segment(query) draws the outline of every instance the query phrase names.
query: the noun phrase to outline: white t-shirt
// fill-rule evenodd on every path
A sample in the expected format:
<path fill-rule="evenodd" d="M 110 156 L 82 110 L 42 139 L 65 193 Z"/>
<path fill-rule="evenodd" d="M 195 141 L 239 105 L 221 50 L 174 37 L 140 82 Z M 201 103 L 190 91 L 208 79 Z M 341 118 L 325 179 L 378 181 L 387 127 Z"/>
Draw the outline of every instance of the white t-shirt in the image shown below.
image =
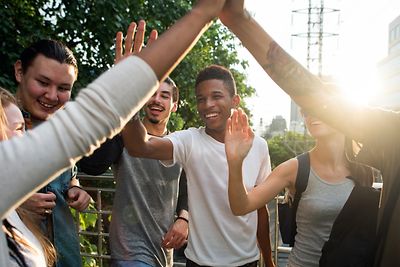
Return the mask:
<path fill-rule="evenodd" d="M 225 145 L 215 140 L 205 132 L 205 128 L 191 128 L 187 130 L 175 132 L 167 136 L 173 142 L 173 162 L 162 162 L 167 166 L 177 163 L 181 164 L 185 170 L 187 177 L 190 220 L 189 218 L 189 239 L 185 253 L 188 258 L 200 265 L 217 266 L 239 266 L 256 260 L 260 257 L 256 239 L 257 225 L 257 211 L 241 216 L 234 216 L 230 209 L 228 197 L 228 166 L 225 151 Z M 270 172 L 270 161 L 267 144 L 262 138 L 256 136 L 250 151 L 243 164 L 243 176 L 246 187 L 249 191 L 262 182 Z"/>

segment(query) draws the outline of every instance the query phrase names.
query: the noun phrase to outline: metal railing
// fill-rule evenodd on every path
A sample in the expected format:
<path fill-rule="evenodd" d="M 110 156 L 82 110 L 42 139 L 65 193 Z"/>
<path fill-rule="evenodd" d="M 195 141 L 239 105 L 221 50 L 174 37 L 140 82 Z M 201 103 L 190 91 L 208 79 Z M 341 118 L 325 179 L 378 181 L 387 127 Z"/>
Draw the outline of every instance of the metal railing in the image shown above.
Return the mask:
<path fill-rule="evenodd" d="M 76 224 L 80 238 L 81 244 L 81 248 L 85 249 L 89 248 L 89 251 L 80 251 L 84 262 L 88 262 L 87 266 L 94 266 L 105 267 L 109 266 L 110 258 L 108 243 L 109 234 L 108 229 L 111 216 L 112 201 L 115 193 L 115 181 L 111 173 L 107 173 L 99 176 L 93 176 L 79 173 L 78 176 L 84 189 L 92 196 L 94 203 L 90 208 L 80 213 L 76 213 Z M 268 207 L 270 211 L 270 227 L 272 250 L 276 266 L 286 266 L 288 255 L 292 249 L 282 243 L 279 230 L 278 209 L 278 203 L 283 202 L 283 196 L 279 196 L 269 203 Z M 92 220 L 93 224 L 89 225 L 83 224 L 83 221 L 79 220 L 80 217 L 95 216 Z M 181 262 L 175 262 L 173 266 L 186 266 Z M 382 183 L 374 183 L 374 188 L 381 188 Z M 259 266 L 263 266 L 263 260 L 261 257 Z"/>

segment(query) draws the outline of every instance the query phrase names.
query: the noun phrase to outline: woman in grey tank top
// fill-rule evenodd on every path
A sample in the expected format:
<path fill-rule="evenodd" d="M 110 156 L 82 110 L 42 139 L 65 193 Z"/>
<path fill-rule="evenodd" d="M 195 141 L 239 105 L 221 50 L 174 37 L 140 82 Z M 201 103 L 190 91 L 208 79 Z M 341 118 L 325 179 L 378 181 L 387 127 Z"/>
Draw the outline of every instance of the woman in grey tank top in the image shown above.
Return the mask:
<path fill-rule="evenodd" d="M 333 223 L 344 205 L 354 186 L 354 176 L 362 184 L 372 184 L 372 171 L 361 174 L 354 172 L 356 163 L 351 162 L 347 159 L 345 151 L 345 136 L 316 118 L 303 113 L 307 128 L 316 141 L 315 147 L 309 151 L 311 168 L 307 188 L 303 193 L 299 204 L 296 217 L 297 227 L 297 233 L 294 247 L 290 253 L 288 266 L 293 266 L 309 267 L 318 266 L 322 247 L 329 237 Z M 242 163 L 251 147 L 254 135 L 248 124 L 247 117 L 242 110 L 236 110 L 228 122 L 228 128 L 225 139 L 225 146 L 229 168 L 229 186 L 228 190 L 231 209 L 235 215 L 244 215 L 265 205 L 284 189 L 289 190 L 290 195 L 294 197 L 298 162 L 296 158 L 292 158 L 276 167 L 263 183 L 256 187 L 248 193 L 242 183 Z"/>

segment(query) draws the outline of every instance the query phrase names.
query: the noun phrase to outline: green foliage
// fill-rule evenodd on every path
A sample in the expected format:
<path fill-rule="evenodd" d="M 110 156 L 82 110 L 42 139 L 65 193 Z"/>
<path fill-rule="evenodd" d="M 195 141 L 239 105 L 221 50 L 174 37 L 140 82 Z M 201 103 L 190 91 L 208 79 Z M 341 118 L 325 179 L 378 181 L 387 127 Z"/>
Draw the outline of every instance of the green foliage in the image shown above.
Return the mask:
<path fill-rule="evenodd" d="M 314 145 L 314 141 L 312 137 L 308 135 L 301 134 L 294 132 L 287 132 L 283 135 L 275 136 L 267 140 L 268 144 L 271 161 L 272 168 L 274 168 L 285 161 L 311 149 Z"/>
<path fill-rule="evenodd" d="M 189 10 L 193 1 L 189 0 L 115 0 L 111 1 L 101 0 L 94 1 L 84 0 L 0 0 L 3 6 L 0 10 L 0 31 L 1 35 L 0 50 L 1 67 L 0 74 L 0 85 L 14 91 L 14 82 L 13 65 L 24 47 L 36 40 L 43 38 L 52 38 L 62 40 L 73 50 L 79 63 L 79 75 L 73 94 L 93 80 L 113 64 L 115 35 L 117 31 L 126 31 L 130 22 L 146 19 L 148 29 L 156 29 L 161 33 Z M 179 112 L 172 117 L 170 130 L 172 130 L 201 125 L 200 119 L 197 115 L 194 94 L 194 82 L 198 71 L 210 64 L 219 64 L 231 69 L 237 82 L 238 91 L 242 98 L 253 95 L 255 89 L 245 84 L 245 76 L 243 71 L 247 67 L 247 63 L 238 59 L 233 36 L 227 29 L 217 22 L 206 32 L 189 54 L 171 75 L 180 89 L 181 100 Z M 243 108 L 248 112 L 243 103 Z"/>
<path fill-rule="evenodd" d="M 82 231 L 91 231 L 95 230 L 96 225 L 97 221 L 97 215 L 94 213 L 77 213 L 75 209 L 70 209 L 71 212 L 75 219 L 75 221 L 79 222 L 81 232 Z M 81 252 L 92 254 L 97 254 L 98 250 L 95 240 L 89 236 L 83 235 L 79 235 L 79 239 L 81 248 Z M 96 259 L 89 257 L 82 257 L 82 262 L 84 267 L 92 267 L 97 266 Z M 93 203 L 90 203 L 87 209 L 89 211 L 96 211 Z M 80 216 L 77 218 L 77 214 Z"/>

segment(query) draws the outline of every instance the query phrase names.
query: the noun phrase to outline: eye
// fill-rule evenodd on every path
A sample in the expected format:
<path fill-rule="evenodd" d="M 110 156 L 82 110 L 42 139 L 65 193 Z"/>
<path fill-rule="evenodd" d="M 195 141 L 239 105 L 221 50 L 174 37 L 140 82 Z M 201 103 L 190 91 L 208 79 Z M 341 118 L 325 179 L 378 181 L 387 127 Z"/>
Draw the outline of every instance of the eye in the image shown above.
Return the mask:
<path fill-rule="evenodd" d="M 40 85 L 45 87 L 49 85 L 49 83 L 45 81 L 41 80 L 37 80 Z"/>
<path fill-rule="evenodd" d="M 66 92 L 71 91 L 71 88 L 65 87 L 58 87 L 58 91 L 62 92 Z"/>
<path fill-rule="evenodd" d="M 200 97 L 198 97 L 197 99 L 196 97 L 196 102 L 199 103 L 200 103 L 204 102 L 204 98 Z"/>
<path fill-rule="evenodd" d="M 25 133 L 25 125 L 23 124 L 19 125 L 15 130 L 15 131 L 23 133 L 24 131 Z"/>

